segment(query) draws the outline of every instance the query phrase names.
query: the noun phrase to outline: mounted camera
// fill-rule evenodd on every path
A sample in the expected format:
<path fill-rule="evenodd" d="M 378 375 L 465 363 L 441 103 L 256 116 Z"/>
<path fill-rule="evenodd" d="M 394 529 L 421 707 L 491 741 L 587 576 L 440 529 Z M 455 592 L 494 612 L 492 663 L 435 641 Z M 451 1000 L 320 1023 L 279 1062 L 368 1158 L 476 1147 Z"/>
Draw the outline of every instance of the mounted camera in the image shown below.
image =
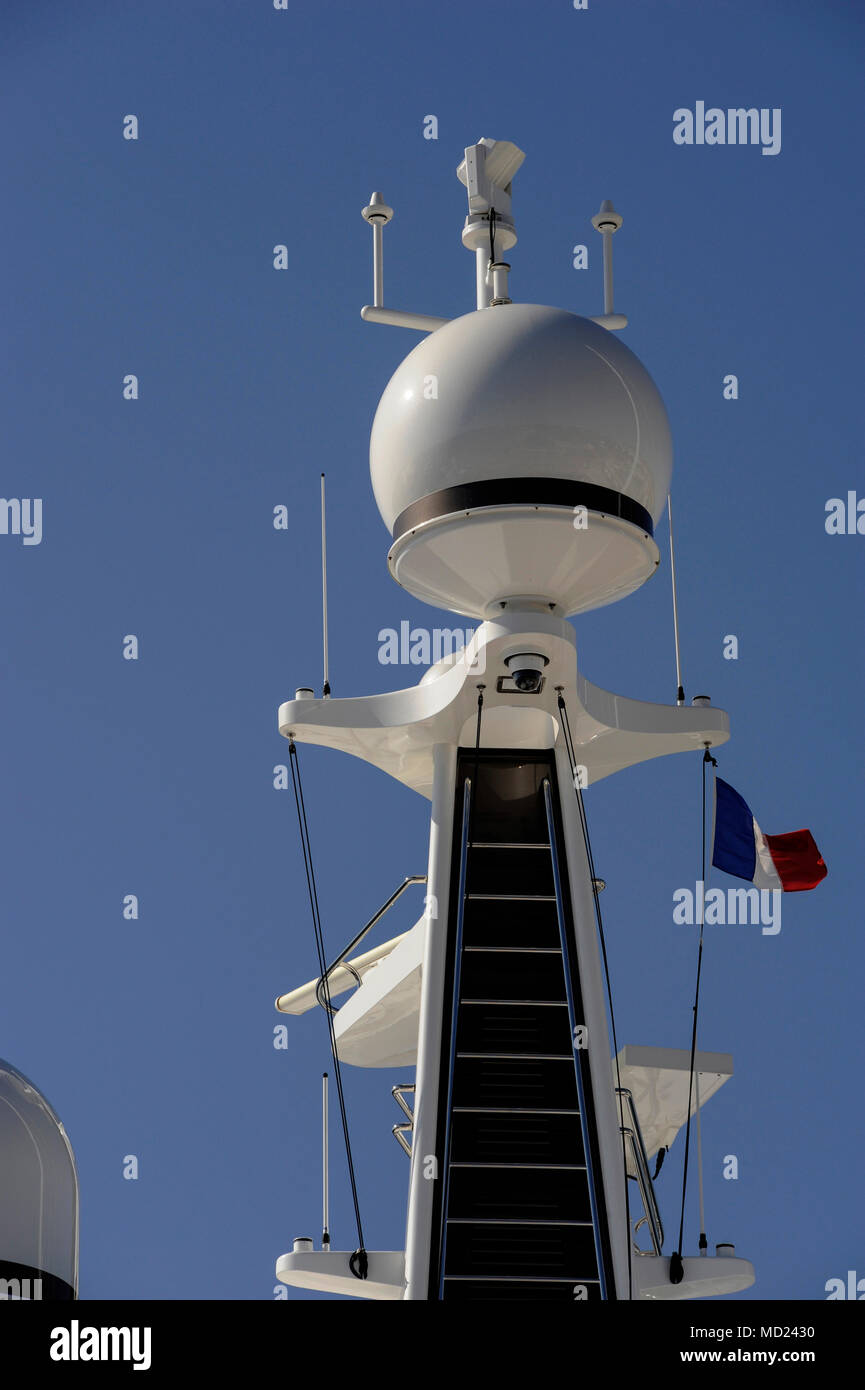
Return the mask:
<path fill-rule="evenodd" d="M 550 660 L 542 654 L 531 651 L 531 653 L 518 653 L 506 658 L 505 663 L 508 669 L 509 676 L 499 678 L 498 687 L 499 691 L 513 690 L 522 694 L 536 694 L 541 691 L 544 681 L 543 671 Z"/>

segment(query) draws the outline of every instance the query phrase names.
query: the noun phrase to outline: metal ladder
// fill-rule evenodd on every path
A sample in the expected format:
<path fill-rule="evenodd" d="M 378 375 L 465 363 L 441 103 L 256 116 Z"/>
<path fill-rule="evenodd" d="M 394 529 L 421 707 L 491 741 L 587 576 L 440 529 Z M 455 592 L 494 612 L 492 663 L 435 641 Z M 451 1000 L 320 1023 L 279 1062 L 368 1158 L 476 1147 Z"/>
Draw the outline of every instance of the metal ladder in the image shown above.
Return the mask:
<path fill-rule="evenodd" d="M 446 1067 L 442 1183 L 436 1296 L 445 1300 L 590 1300 L 607 1298 L 610 1275 L 604 1249 L 605 1215 L 601 1212 L 595 1172 L 597 1160 L 586 1053 L 574 1045 L 582 1015 L 573 938 L 566 908 L 553 805 L 552 767 L 549 754 L 539 754 L 533 807 L 520 818 L 521 837 L 506 839 L 507 825 L 485 826 L 476 795 L 482 789 L 486 762 L 483 753 L 463 786 L 449 1045 Z M 498 754 L 498 777 L 507 776 L 506 760 Z M 517 765 L 524 775 L 525 754 Z"/>

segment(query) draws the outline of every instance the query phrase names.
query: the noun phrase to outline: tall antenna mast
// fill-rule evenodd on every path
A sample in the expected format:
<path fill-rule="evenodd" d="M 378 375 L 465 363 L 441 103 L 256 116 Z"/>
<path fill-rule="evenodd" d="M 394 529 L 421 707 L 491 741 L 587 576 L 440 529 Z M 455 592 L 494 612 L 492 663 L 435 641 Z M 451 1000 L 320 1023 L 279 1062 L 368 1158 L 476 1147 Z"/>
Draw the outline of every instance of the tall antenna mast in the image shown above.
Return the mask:
<path fill-rule="evenodd" d="M 322 981 L 339 993 L 358 985 L 347 1004 L 328 1013 L 332 1054 L 338 1066 L 417 1067 L 414 1083 L 392 1088 L 405 1120 L 393 1129 L 410 1161 L 405 1248 L 366 1250 L 341 1088 L 341 1110 L 357 1236 L 355 1252 L 329 1248 L 327 1078 L 323 1079 L 323 1249 L 302 1237 L 277 1262 L 277 1276 L 290 1286 L 369 1299 L 427 1301 L 680 1299 L 738 1292 L 754 1283 L 753 1267 L 726 1244 L 702 1260 L 678 1252 L 672 1273 L 647 1161 L 681 1128 L 684 1096 L 689 1126 L 696 1073 L 701 1105 L 733 1071 L 731 1058 L 711 1054 L 683 1049 L 617 1047 L 594 861 L 580 787 L 662 755 L 722 745 L 730 734 L 728 717 L 699 696 L 685 709 L 675 608 L 677 705 L 647 703 L 606 692 L 582 677 L 571 617 L 626 598 L 655 574 L 661 558 L 654 534 L 670 492 L 672 445 L 664 402 L 641 362 L 613 334 L 628 324 L 613 298 L 612 241 L 623 219 L 608 199 L 594 219 L 604 250 L 604 312 L 593 318 L 510 297 L 508 254 L 517 243 L 511 191 L 524 154 L 514 143 L 485 138 L 465 147 L 457 172 L 469 202 L 461 240 L 471 254 L 474 307 L 450 320 L 386 305 L 381 248 L 393 210 L 377 192 L 361 214 L 372 232 L 373 300 L 361 309 L 362 320 L 425 334 L 397 366 L 379 401 L 370 437 L 370 478 L 387 536 L 387 564 L 393 579 L 413 598 L 480 623 L 464 648 L 434 662 L 416 685 L 384 694 L 329 699 L 326 582 L 325 477 L 321 478 L 324 700 L 303 687 L 279 708 L 278 729 L 289 739 L 357 756 L 430 801 L 427 913 L 407 932 L 356 956 L 366 925 L 321 976 L 279 997 L 279 1012 L 302 1013 L 322 1002 Z M 302 846 L 309 869 L 309 835 L 294 763 Z M 644 1214 L 634 1222 L 626 1194 L 636 1176 Z M 322 934 L 313 879 L 309 899 L 319 948 Z M 434 382 L 434 410 L 418 384 Z"/>
<path fill-rule="evenodd" d="M 327 604 L 327 573 L 326 540 L 325 487 L 325 475 L 322 471 L 321 476 L 321 545 L 322 567 L 322 618 L 323 640 L 323 698 L 329 698 L 331 693 L 329 680 L 328 635 Z"/>

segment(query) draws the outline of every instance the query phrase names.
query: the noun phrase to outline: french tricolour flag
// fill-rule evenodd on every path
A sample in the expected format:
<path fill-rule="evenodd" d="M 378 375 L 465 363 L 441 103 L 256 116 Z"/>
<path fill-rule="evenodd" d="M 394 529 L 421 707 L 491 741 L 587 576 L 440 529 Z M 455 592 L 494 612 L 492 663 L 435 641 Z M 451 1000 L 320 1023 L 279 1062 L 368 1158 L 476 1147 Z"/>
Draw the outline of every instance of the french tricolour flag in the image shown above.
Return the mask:
<path fill-rule="evenodd" d="M 805 829 L 780 835 L 764 835 L 744 800 L 727 782 L 715 777 L 715 825 L 712 864 L 732 875 L 752 882 L 757 888 L 790 891 L 812 890 L 827 874 L 827 867 L 809 830 Z"/>

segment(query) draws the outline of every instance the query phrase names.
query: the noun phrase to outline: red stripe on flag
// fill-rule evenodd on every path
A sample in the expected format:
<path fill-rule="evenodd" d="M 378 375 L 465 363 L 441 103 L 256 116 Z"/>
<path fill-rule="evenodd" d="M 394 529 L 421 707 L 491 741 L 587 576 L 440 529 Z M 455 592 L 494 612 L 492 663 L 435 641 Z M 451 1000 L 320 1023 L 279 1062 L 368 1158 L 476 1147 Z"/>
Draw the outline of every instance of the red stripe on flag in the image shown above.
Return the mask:
<path fill-rule="evenodd" d="M 784 891 L 801 891 L 813 889 L 827 876 L 827 867 L 810 831 L 805 829 L 780 835 L 763 835 L 780 878 Z"/>

